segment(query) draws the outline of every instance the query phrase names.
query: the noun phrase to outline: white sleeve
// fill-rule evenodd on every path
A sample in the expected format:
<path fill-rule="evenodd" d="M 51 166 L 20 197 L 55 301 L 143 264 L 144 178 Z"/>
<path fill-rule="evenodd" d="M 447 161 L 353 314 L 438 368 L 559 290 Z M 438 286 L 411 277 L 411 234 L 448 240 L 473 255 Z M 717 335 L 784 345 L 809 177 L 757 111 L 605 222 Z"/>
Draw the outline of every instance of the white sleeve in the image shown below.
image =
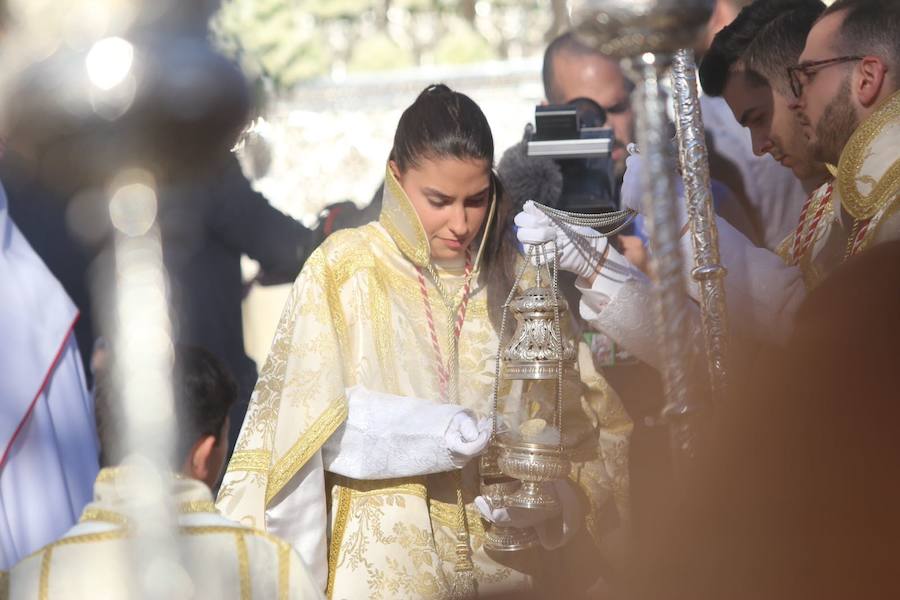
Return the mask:
<path fill-rule="evenodd" d="M 725 294 L 728 311 L 729 327 L 732 332 L 748 338 L 770 343 L 783 344 L 791 334 L 797 309 L 807 294 L 801 270 L 795 266 L 789 266 L 776 254 L 766 249 L 755 246 L 742 234 L 721 218 L 717 218 L 721 261 L 728 272 L 725 278 Z M 694 299 L 699 298 L 696 284 L 687 286 Z"/>
<path fill-rule="evenodd" d="M 743 337 L 769 343 L 784 344 L 792 331 L 796 312 L 807 293 L 799 267 L 786 265 L 781 258 L 769 250 L 755 246 L 741 233 L 721 218 L 717 217 L 721 261 L 729 273 L 725 276 L 725 293 L 730 331 Z M 633 272 L 623 280 L 607 276 L 602 270 L 590 288 L 583 280 L 575 284 L 582 293 L 580 313 L 592 326 L 606 334 L 643 361 L 658 368 L 660 359 L 654 320 L 654 297 L 651 283 L 641 274 Z M 681 247 L 684 254 L 686 286 L 689 295 L 699 303 L 699 287 L 690 274 L 693 264 L 693 250 L 690 234 L 681 237 Z M 692 302 L 689 306 L 689 327 L 698 332 L 700 325 L 699 307 Z"/>
<path fill-rule="evenodd" d="M 654 319 L 655 312 L 653 291 L 649 280 L 610 246 L 608 258 L 590 286 L 585 279 L 576 279 L 576 287 L 582 294 L 578 312 L 593 328 L 605 334 L 646 363 L 659 368 L 660 359 Z"/>
<path fill-rule="evenodd" d="M 326 531 L 328 522 L 324 473 L 321 453 L 317 452 L 294 476 L 275 498 L 265 512 L 266 530 L 283 539 L 293 546 L 308 568 L 313 580 L 322 592 L 326 590 L 328 572 Z"/>
<path fill-rule="evenodd" d="M 456 416 L 465 412 L 475 422 L 474 415 L 459 405 L 439 404 L 419 399 L 374 392 L 358 386 L 348 390 L 348 417 L 344 424 L 327 440 L 322 450 L 324 469 L 354 479 L 368 480 L 415 476 L 448 471 L 458 468 L 447 442 L 448 429 Z"/>

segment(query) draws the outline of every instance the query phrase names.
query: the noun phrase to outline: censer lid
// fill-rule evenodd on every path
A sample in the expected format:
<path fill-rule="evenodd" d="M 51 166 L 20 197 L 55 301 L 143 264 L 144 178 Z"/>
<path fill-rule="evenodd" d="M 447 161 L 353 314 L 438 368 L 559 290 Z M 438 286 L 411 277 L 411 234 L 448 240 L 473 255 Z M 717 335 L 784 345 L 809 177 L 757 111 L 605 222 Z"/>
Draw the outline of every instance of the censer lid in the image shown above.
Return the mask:
<path fill-rule="evenodd" d="M 565 299 L 546 287 L 533 287 L 526 290 L 511 301 L 509 306 L 517 322 L 516 330 L 508 343 L 501 353 L 502 361 L 501 376 L 506 379 L 532 380 L 555 379 L 560 376 L 559 369 L 561 359 L 563 370 L 562 377 L 572 377 L 576 355 L 576 349 L 573 341 L 564 336 L 561 344 L 556 330 L 554 306 L 558 307 L 560 326 L 568 308 Z"/>
<path fill-rule="evenodd" d="M 515 297 L 510 303 L 510 309 L 517 318 L 523 313 L 548 313 L 552 316 L 554 309 L 554 304 L 558 304 L 560 316 L 568 311 L 568 303 L 562 295 L 558 294 L 554 303 L 554 293 L 550 288 L 544 287 L 530 287 L 521 294 Z"/>

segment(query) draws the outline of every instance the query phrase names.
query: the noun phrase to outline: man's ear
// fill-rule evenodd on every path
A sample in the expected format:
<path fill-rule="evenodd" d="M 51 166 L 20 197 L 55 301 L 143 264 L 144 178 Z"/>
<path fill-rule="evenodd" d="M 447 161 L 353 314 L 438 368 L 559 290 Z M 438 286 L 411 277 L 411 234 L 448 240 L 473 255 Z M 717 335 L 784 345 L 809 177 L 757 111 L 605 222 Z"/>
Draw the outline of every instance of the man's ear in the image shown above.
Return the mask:
<path fill-rule="evenodd" d="M 183 474 L 190 477 L 204 482 L 208 481 L 211 475 L 217 475 L 217 473 L 213 473 L 213 469 L 218 470 L 212 463 L 213 455 L 213 451 L 217 442 L 216 437 L 212 435 L 202 435 L 197 441 L 191 449 L 183 467 Z"/>
<path fill-rule="evenodd" d="M 864 57 L 860 62 L 857 72 L 854 92 L 860 104 L 865 108 L 869 108 L 877 102 L 884 86 L 887 69 L 882 60 L 876 57 Z"/>

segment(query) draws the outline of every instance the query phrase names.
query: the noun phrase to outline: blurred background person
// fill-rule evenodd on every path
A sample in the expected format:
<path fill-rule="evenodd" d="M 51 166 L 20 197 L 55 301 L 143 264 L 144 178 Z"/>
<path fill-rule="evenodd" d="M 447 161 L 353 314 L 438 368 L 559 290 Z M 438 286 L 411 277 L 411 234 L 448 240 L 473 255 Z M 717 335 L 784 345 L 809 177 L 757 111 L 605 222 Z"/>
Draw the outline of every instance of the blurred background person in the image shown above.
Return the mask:
<path fill-rule="evenodd" d="M 221 477 L 228 449 L 229 409 L 237 399 L 238 387 L 221 362 L 202 348 L 180 345 L 175 350 L 174 370 L 176 445 L 173 449 L 171 500 L 177 508 L 182 565 L 186 570 L 196 597 L 243 598 L 249 595 L 262 598 L 323 598 L 313 584 L 305 565 L 286 542 L 223 518 L 213 507 L 211 490 Z M 78 524 L 61 537 L 19 563 L 9 574 L 8 599 L 23 600 L 39 597 L 84 599 L 102 597 L 126 598 L 131 584 L 126 573 L 115 568 L 127 548 L 128 528 L 133 527 L 128 479 L 138 473 L 124 461 L 122 406 L 114 396 L 109 373 L 102 369 L 98 374 L 97 401 L 105 465 L 96 478 L 93 501 L 85 507 Z"/>
<path fill-rule="evenodd" d="M 192 172 L 188 177 L 162 184 L 158 196 L 163 255 L 170 282 L 171 308 L 176 340 L 208 348 L 234 372 L 239 385 L 238 401 L 232 406 L 235 440 L 257 375 L 256 366 L 245 350 L 241 304 L 250 285 L 274 285 L 292 282 L 308 256 L 329 231 L 354 223 L 355 206 L 328 207 L 317 228 L 311 229 L 271 206 L 267 199 L 251 187 L 234 153 L 223 153 L 207 168 Z M 35 250 L 59 278 L 86 319 L 75 326 L 83 363 L 88 364 L 100 328 L 92 326 L 95 320 L 101 321 L 111 308 L 91 294 L 91 276 L 101 277 L 93 288 L 101 290 L 113 270 L 109 255 L 104 250 L 108 241 L 108 219 L 99 198 L 79 196 L 72 190 L 49 184 L 12 151 L 0 160 L 0 173 L 11 180 L 10 214 L 22 219 L 27 235 L 35 237 Z M 246 256 L 258 262 L 259 270 L 252 280 L 245 282 L 240 260 Z"/>
<path fill-rule="evenodd" d="M 87 390 L 83 367 L 73 333 L 79 311 L 18 229 L 9 214 L 5 192 L 0 186 L 0 340 L 0 398 L 3 416 L 0 423 L 0 570 L 6 570 L 21 559 L 62 534 L 73 524 L 90 497 L 91 482 L 98 470 L 98 451 L 92 400 Z"/>
<path fill-rule="evenodd" d="M 709 445 L 703 449 L 696 477 L 685 482 L 683 500 L 666 502 L 655 542 L 633 563 L 632 598 L 673 600 L 766 599 L 878 600 L 900 596 L 893 560 L 900 540 L 900 480 L 897 476 L 898 437 L 896 433 L 898 376 L 895 347 L 900 331 L 897 308 L 900 298 L 900 242 L 882 243 L 845 262 L 809 296 L 798 311 L 796 329 L 784 349 L 769 353 L 761 365 L 736 364 L 738 369 L 750 368 L 752 384 L 733 402 L 718 408 Z"/>

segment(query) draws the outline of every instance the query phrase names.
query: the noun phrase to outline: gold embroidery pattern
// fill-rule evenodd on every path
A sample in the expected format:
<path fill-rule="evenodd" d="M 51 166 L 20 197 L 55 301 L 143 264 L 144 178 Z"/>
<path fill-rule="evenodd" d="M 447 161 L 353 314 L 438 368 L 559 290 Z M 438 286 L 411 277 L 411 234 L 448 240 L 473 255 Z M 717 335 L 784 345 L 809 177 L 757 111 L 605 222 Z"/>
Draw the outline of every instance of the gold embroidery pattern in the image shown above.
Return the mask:
<path fill-rule="evenodd" d="M 271 461 L 271 453 L 264 450 L 247 450 L 234 452 L 230 460 L 227 468 L 227 472 L 239 471 L 267 473 L 269 469 Z"/>
<path fill-rule="evenodd" d="M 246 542 L 243 537 L 243 533 L 239 531 L 234 532 L 239 568 L 239 572 L 241 600 L 251 600 L 252 592 L 250 577 L 249 560 Z"/>
<path fill-rule="evenodd" d="M 83 512 L 79 520 L 80 523 L 91 521 L 104 522 L 119 525 L 126 525 L 128 522 L 128 518 L 124 515 L 110 510 L 94 508 L 86 508 Z"/>
<path fill-rule="evenodd" d="M 369 285 L 372 326 L 377 353 L 382 373 L 385 379 L 384 383 L 391 392 L 399 393 L 395 375 L 396 369 L 393 358 L 395 353 L 392 342 L 394 338 L 391 328 L 392 316 L 387 294 L 383 281 L 378 278 L 376 272 Z"/>
<path fill-rule="evenodd" d="M 459 516 L 459 510 L 456 504 L 446 503 L 431 499 L 429 505 L 429 511 L 432 520 L 438 524 L 451 529 L 455 530 Z M 480 513 L 473 504 L 467 504 L 466 509 L 470 535 L 483 538 L 485 533 Z"/>
<path fill-rule="evenodd" d="M 98 542 L 123 539 L 126 535 L 126 531 L 120 530 L 116 531 L 86 534 L 62 538 L 56 541 L 26 558 L 30 558 L 42 552 L 42 557 L 39 580 L 39 600 L 47 600 L 49 591 L 49 581 L 52 552 L 57 547 L 74 544 Z"/>
<path fill-rule="evenodd" d="M 80 523 L 89 522 L 103 522 L 123 526 L 128 525 L 130 520 L 126 515 L 107 509 L 87 507 L 83 512 L 79 520 Z M 178 512 L 182 514 L 211 513 L 218 514 L 215 504 L 211 501 L 191 501 L 179 504 Z"/>
<path fill-rule="evenodd" d="M 51 560 L 53 547 L 51 546 L 45 550 L 42 558 L 40 570 L 39 589 L 39 600 L 47 600 L 49 596 L 49 581 Z"/>
<path fill-rule="evenodd" d="M 364 497 L 374 495 L 400 493 L 413 495 L 425 499 L 427 495 L 424 477 L 382 479 L 384 480 L 358 480 L 340 477 L 341 486 L 352 491 L 354 497 Z"/>
<path fill-rule="evenodd" d="M 317 419 L 291 448 L 275 465 L 270 473 L 266 494 L 265 502 L 267 507 L 272 500 L 309 459 L 346 419 L 348 410 L 346 398 L 342 396 L 332 401 L 328 409 Z"/>
<path fill-rule="evenodd" d="M 9 588 L 10 584 L 9 579 L 9 574 L 5 571 L 0 570 L 0 600 L 9 600 Z"/>
<path fill-rule="evenodd" d="M 886 203 L 894 200 L 900 187 L 900 160 L 895 160 L 892 164 L 876 182 L 870 176 L 862 176 L 860 172 L 864 163 L 870 156 L 872 143 L 885 129 L 900 117 L 900 91 L 898 91 L 861 124 L 853 134 L 844 149 L 840 158 L 837 184 L 840 190 L 842 206 L 857 220 L 864 220 L 873 217 Z M 874 184 L 871 192 L 865 196 L 859 189 L 859 182 L 867 184 Z"/>
<path fill-rule="evenodd" d="M 887 203 L 872 219 L 868 225 L 862 241 L 859 243 L 859 247 L 857 253 L 862 252 L 875 242 L 878 233 L 882 222 L 888 220 L 900 207 L 900 189 L 896 190 L 894 199 Z"/>
<path fill-rule="evenodd" d="M 331 273 L 330 268 L 321 284 L 324 289 L 331 318 L 339 344 L 342 348 L 346 348 L 347 344 L 347 329 L 346 320 L 343 311 L 343 304 L 340 300 L 339 288 L 333 276 L 329 276 Z"/>
<path fill-rule="evenodd" d="M 203 513 L 216 513 L 218 512 L 213 501 L 191 501 L 179 504 L 178 512 L 184 514 Z"/>
<path fill-rule="evenodd" d="M 279 575 L 278 590 L 278 596 L 279 600 L 288 600 L 290 591 L 290 558 L 291 546 L 278 539 L 278 571 Z"/>
<path fill-rule="evenodd" d="M 328 557 L 328 574 L 326 592 L 326 597 L 331 599 L 334 587 L 334 581 L 343 538 L 350 512 L 351 496 L 350 491 L 337 484 L 335 488 L 336 499 L 334 511 L 334 524 L 329 546 Z"/>
<path fill-rule="evenodd" d="M 96 478 L 95 483 L 107 483 L 115 481 L 121 477 L 127 469 L 126 467 L 107 467 L 102 469 L 101 469 Z"/>

